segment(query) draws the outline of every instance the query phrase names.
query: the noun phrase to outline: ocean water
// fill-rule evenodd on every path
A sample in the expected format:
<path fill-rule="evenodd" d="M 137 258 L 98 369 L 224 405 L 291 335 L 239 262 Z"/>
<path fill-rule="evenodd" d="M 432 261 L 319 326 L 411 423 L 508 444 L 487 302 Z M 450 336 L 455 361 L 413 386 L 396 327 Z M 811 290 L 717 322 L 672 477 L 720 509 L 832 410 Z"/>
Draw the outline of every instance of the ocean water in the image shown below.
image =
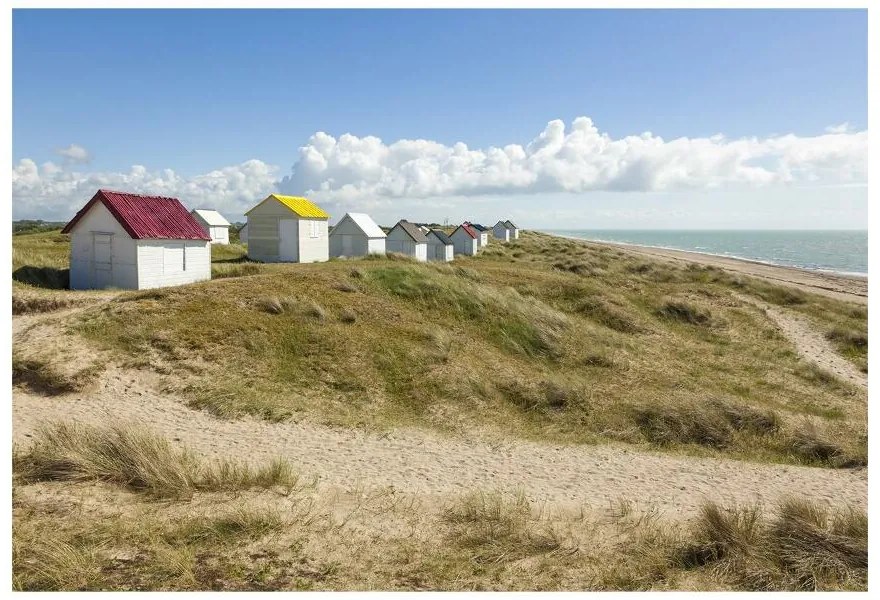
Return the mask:
<path fill-rule="evenodd" d="M 597 241 L 604 241 L 697 252 L 734 258 L 741 258 L 777 265 L 863 276 L 868 275 L 868 231 L 828 231 L 712 230 L 543 230 L 548 233 Z"/>

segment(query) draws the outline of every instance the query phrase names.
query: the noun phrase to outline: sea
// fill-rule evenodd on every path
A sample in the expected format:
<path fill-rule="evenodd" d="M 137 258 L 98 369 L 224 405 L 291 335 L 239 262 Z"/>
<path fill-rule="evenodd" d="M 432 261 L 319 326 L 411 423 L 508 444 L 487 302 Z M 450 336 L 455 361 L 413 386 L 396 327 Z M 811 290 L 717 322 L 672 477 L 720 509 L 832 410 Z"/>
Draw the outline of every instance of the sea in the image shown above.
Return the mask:
<path fill-rule="evenodd" d="M 751 260 L 768 264 L 785 266 L 864 277 L 868 276 L 868 230 L 750 230 L 542 230 L 551 234 L 596 241 L 602 241 L 703 253 L 713 255 Z"/>

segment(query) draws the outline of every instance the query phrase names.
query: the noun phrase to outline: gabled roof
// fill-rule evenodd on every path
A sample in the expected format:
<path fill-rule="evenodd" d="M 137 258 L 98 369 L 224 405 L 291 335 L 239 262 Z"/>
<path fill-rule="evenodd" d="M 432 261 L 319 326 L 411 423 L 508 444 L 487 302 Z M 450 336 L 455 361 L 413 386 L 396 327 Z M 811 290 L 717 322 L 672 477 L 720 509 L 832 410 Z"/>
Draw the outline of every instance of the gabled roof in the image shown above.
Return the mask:
<path fill-rule="evenodd" d="M 518 228 L 512 221 L 508 220 L 504 222 L 504 224 L 509 227 L 515 228 L 516 229 Z"/>
<path fill-rule="evenodd" d="M 195 219 L 177 198 L 143 195 L 100 189 L 64 228 L 61 233 L 70 233 L 79 221 L 98 202 L 102 203 L 133 239 L 185 239 L 210 241 L 210 238 Z"/>
<path fill-rule="evenodd" d="M 432 234 L 442 243 L 447 246 L 454 245 L 454 243 L 448 235 L 444 232 L 440 230 L 436 229 L 430 229 L 428 235 Z"/>
<path fill-rule="evenodd" d="M 382 229 L 365 213 L 347 213 L 340 222 L 347 217 L 369 238 L 385 238 L 386 235 Z"/>
<path fill-rule="evenodd" d="M 405 220 L 400 220 L 393 229 L 399 227 L 411 237 L 416 243 L 426 243 L 427 239 L 424 233 L 415 225 Z"/>
<path fill-rule="evenodd" d="M 231 225 L 229 221 L 224 218 L 218 211 L 209 209 L 196 209 L 191 212 L 202 219 L 209 226 L 225 226 L 227 227 Z"/>
<path fill-rule="evenodd" d="M 464 231 L 467 235 L 473 239 L 477 239 L 478 235 L 474 229 L 468 224 L 464 223 L 457 228 L 453 232 L 453 236 L 459 228 Z"/>
<path fill-rule="evenodd" d="M 272 194 L 245 213 L 245 216 L 267 201 L 274 199 L 276 200 L 296 214 L 301 217 L 310 218 L 330 218 L 329 214 L 309 200 L 303 197 L 299 197 L 276 194 Z"/>
<path fill-rule="evenodd" d="M 470 223 L 471 227 L 480 232 L 486 232 L 490 230 L 490 228 L 488 228 L 480 224 Z"/>

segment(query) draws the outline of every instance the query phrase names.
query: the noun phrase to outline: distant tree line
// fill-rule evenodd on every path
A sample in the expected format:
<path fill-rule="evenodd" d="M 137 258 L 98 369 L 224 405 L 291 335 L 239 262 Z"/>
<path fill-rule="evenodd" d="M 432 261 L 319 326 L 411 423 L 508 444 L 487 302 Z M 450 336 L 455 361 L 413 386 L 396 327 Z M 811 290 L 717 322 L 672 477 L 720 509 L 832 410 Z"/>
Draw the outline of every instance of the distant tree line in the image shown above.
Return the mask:
<path fill-rule="evenodd" d="M 13 235 L 46 232 L 61 229 L 66 225 L 66 222 L 45 221 L 40 219 L 35 220 L 13 220 L 12 227 Z"/>

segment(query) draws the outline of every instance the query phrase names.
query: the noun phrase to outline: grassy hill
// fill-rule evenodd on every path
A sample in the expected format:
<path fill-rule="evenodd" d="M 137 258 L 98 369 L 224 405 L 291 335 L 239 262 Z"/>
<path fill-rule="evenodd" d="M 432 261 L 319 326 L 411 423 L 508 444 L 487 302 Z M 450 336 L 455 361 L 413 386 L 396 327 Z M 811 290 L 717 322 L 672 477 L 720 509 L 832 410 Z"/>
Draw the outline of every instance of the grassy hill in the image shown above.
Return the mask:
<path fill-rule="evenodd" d="M 86 298 L 91 305 L 69 322 L 69 335 L 78 335 L 126 365 L 166 374 L 168 385 L 194 405 L 226 419 L 249 413 L 272 420 L 309 419 L 322 423 L 378 429 L 412 426 L 465 434 L 580 443 L 618 442 L 662 450 L 837 467 L 866 464 L 866 404 L 863 392 L 799 358 L 790 341 L 748 299 L 759 299 L 808 317 L 853 362 L 866 370 L 867 312 L 864 308 L 708 268 L 684 267 L 638 259 L 616 249 L 527 232 L 517 242 L 491 245 L 477 257 L 461 257 L 451 264 L 420 264 L 395 256 L 303 265 L 265 265 L 247 262 L 241 246 L 214 247 L 214 281 L 177 288 L 124 293 L 96 305 L 88 294 L 56 290 L 66 284 L 66 237 L 52 232 L 15 236 L 13 253 L 14 305 L 21 312 L 72 305 Z M 40 356 L 29 358 L 29 372 L 52 373 L 52 365 L 39 366 Z"/>

